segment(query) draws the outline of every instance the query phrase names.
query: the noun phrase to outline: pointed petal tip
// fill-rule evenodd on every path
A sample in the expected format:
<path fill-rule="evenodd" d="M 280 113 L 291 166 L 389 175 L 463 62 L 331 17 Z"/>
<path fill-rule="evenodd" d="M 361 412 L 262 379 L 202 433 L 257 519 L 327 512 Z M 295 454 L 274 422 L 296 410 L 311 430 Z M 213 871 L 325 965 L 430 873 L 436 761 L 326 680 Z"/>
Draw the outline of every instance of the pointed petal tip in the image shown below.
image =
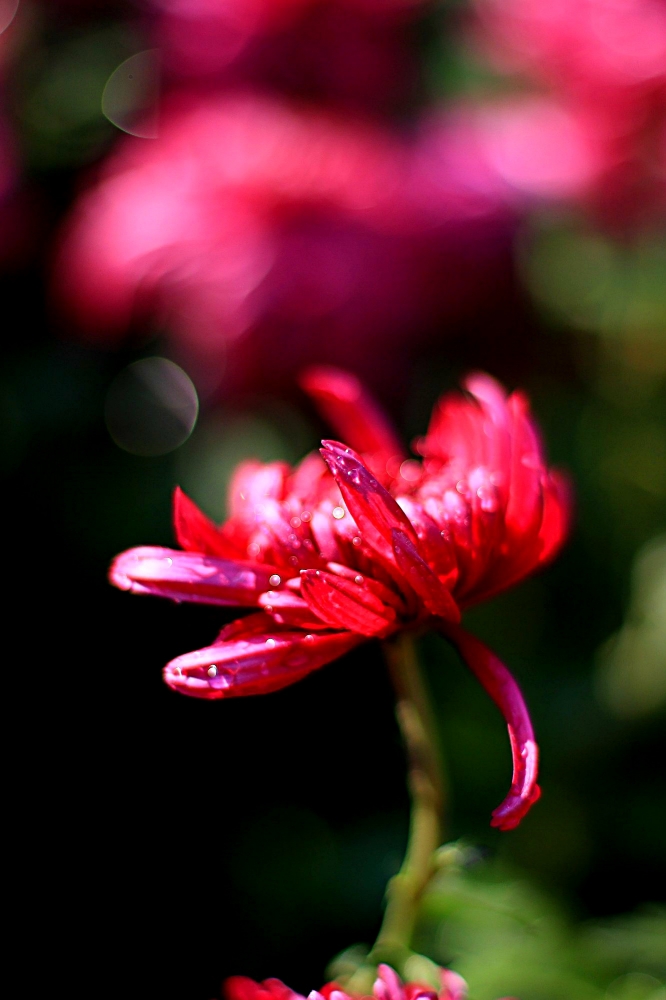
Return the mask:
<path fill-rule="evenodd" d="M 440 1000 L 466 1000 L 468 993 L 468 988 L 467 983 L 462 976 L 450 969 L 444 967 L 441 974 L 442 986 L 444 991 L 444 995 Z"/>
<path fill-rule="evenodd" d="M 304 391 L 315 398 L 320 397 L 329 398 L 350 403 L 356 402 L 361 395 L 362 387 L 357 376 L 348 371 L 334 366 L 322 365 L 313 365 L 302 370 L 298 376 L 297 382 Z"/>
<path fill-rule="evenodd" d="M 350 457 L 360 462 L 362 461 L 359 455 L 350 447 L 344 443 L 333 439 L 321 439 L 321 445 L 320 452 L 322 455 L 329 454 L 333 456 L 339 456 Z"/>
<path fill-rule="evenodd" d="M 492 814 L 491 826 L 505 832 L 515 829 L 525 817 L 532 807 L 541 798 L 541 789 L 539 785 L 535 784 L 528 795 L 522 795 L 510 793 L 501 805 L 494 810 Z"/>
<path fill-rule="evenodd" d="M 174 554 L 173 550 L 157 547 L 141 546 L 123 551 L 113 559 L 107 574 L 110 583 L 119 589 L 136 593 L 148 593 L 148 588 L 142 583 L 142 569 L 148 561 L 168 559 Z"/>
<path fill-rule="evenodd" d="M 493 652 L 474 636 L 457 625 L 442 623 L 441 632 L 453 642 L 463 659 L 501 711 L 507 724 L 513 762 L 513 773 L 510 791 L 504 801 L 493 811 L 491 825 L 504 831 L 514 829 L 541 795 L 537 782 L 539 753 L 526 705 L 517 683 L 506 667 Z"/>

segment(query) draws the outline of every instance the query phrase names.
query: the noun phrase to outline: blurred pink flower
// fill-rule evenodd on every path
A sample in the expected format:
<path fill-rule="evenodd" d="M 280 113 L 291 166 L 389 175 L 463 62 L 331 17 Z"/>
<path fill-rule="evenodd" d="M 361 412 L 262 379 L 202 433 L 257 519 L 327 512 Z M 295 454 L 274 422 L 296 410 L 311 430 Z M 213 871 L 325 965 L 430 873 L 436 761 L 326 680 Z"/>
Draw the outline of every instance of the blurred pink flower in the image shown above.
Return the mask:
<path fill-rule="evenodd" d="M 476 17 L 469 29 L 484 62 L 488 60 L 501 72 L 528 78 L 538 89 L 536 96 L 517 95 L 482 109 L 476 119 L 481 141 L 499 177 L 524 194 L 549 200 L 567 198 L 584 207 L 599 222 L 619 232 L 630 231 L 666 215 L 666 160 L 662 137 L 666 128 L 666 6 L 658 0 L 475 0 Z"/>
<path fill-rule="evenodd" d="M 539 95 L 522 95 L 517 97 L 506 97 L 484 104 L 468 102 L 431 115 L 422 124 L 421 146 L 445 176 L 457 175 L 489 197 L 514 205 L 519 212 L 539 200 L 563 201 L 572 198 L 584 198 L 599 180 L 605 164 L 599 137 L 595 135 L 593 122 L 584 121 L 551 97 Z"/>
<path fill-rule="evenodd" d="M 390 353 L 392 343 L 425 336 L 478 301 L 479 278 L 491 274 L 507 229 L 506 210 L 496 196 L 471 188 L 462 176 L 447 177 L 385 131 L 365 122 L 251 95 L 235 95 L 222 100 L 173 102 L 163 110 L 160 137 L 153 142 L 127 137 L 102 168 L 97 182 L 80 198 L 61 241 L 54 277 L 55 291 L 90 337 L 113 339 L 127 329 L 133 318 L 151 315 L 179 339 L 182 352 L 213 367 L 229 345 L 250 333 L 271 355 L 270 366 L 290 372 L 312 360 L 340 362 L 352 352 L 357 370 L 379 351 Z"/>
<path fill-rule="evenodd" d="M 506 830 L 516 826 L 538 797 L 537 750 L 527 710 L 515 680 L 492 652 L 459 626 L 461 610 L 496 595 L 553 559 L 568 533 L 570 498 L 566 480 L 548 468 L 526 399 L 518 392 L 507 398 L 498 383 L 481 374 L 466 379 L 467 396 L 451 393 L 436 406 L 427 435 L 415 445 L 423 462 L 407 458 L 385 417 L 354 376 L 321 367 L 306 374 L 302 382 L 324 414 L 363 455 L 336 441 L 324 441 L 320 456 L 312 453 L 294 470 L 281 463 L 245 462 L 236 472 L 230 488 L 230 518 L 219 529 L 178 489 L 174 499 L 174 526 L 181 550 L 141 547 L 119 554 L 109 571 L 112 584 L 132 592 L 201 603 L 258 607 L 263 610 L 226 626 L 212 645 L 180 656 L 165 667 L 165 680 L 177 691 L 200 698 L 216 699 L 275 691 L 297 681 L 370 637 L 386 638 L 400 631 L 436 627 L 451 641 L 503 713 L 509 729 L 514 768 L 510 794 L 494 812 L 492 824 Z"/>
<path fill-rule="evenodd" d="M 166 80 L 183 83 L 248 83 L 274 88 L 283 92 L 379 110 L 402 104 L 413 84 L 417 69 L 413 41 L 407 34 L 407 27 L 425 5 L 424 0 L 151 0 L 149 28 L 162 54 Z"/>
<path fill-rule="evenodd" d="M 661 0 L 474 0 L 485 50 L 496 65 L 505 71 L 525 73 L 579 98 L 606 100 L 613 94 L 616 101 L 658 91 L 666 86 L 666 8 Z"/>

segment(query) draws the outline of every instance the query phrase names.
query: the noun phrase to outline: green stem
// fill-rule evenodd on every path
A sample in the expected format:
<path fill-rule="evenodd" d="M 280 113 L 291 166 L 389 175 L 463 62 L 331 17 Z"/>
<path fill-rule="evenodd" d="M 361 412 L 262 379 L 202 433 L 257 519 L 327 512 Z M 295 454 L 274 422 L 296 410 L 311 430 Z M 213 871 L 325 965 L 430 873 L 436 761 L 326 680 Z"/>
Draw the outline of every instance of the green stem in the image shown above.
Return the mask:
<path fill-rule="evenodd" d="M 409 837 L 404 861 L 399 871 L 388 884 L 386 910 L 378 936 L 367 960 L 370 967 L 384 961 L 400 969 L 413 953 L 410 948 L 420 898 L 434 872 L 433 856 L 441 841 L 442 832 L 441 821 L 444 798 L 444 788 L 435 723 L 417 660 L 412 636 L 404 634 L 385 643 L 385 652 L 398 699 L 396 713 L 408 754 L 409 768 L 408 783 L 412 802 Z"/>

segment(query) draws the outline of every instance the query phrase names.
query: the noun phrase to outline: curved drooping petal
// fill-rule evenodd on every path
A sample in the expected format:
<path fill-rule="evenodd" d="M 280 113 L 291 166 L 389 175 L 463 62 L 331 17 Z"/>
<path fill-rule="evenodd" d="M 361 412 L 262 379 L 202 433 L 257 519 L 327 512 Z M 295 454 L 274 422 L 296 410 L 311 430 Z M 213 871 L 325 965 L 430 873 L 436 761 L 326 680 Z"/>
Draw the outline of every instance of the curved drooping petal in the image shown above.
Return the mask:
<path fill-rule="evenodd" d="M 178 656 L 164 667 L 164 679 L 169 686 L 180 693 L 210 700 L 274 692 L 294 683 L 362 642 L 365 637 L 346 631 L 308 633 L 302 630 L 281 627 L 265 612 L 258 612 L 225 628 L 212 646 Z"/>
<path fill-rule="evenodd" d="M 159 547 L 139 547 L 129 550 L 116 557 L 109 571 L 110 581 L 118 588 L 140 594 L 148 594 L 176 600 L 225 606 L 255 606 L 261 593 L 279 585 L 270 581 L 275 579 L 275 569 L 269 565 L 237 562 L 195 552 L 186 552 Z"/>
<path fill-rule="evenodd" d="M 329 572 L 311 569 L 301 571 L 301 593 L 315 614 L 334 628 L 348 629 L 367 637 L 375 636 L 384 637 L 396 628 L 396 614 L 394 608 L 385 605 L 368 587 L 363 585 L 363 577 L 360 583 Z"/>
<path fill-rule="evenodd" d="M 300 384 L 316 404 L 322 415 L 339 436 L 358 452 L 362 453 L 366 462 L 381 479 L 386 477 L 388 463 L 393 460 L 399 464 L 406 457 L 403 446 L 383 412 L 356 376 L 348 372 L 329 366 L 318 366 L 307 369 L 300 378 Z"/>
<path fill-rule="evenodd" d="M 479 640 L 457 625 L 445 624 L 440 630 L 455 645 L 463 659 L 499 708 L 506 721 L 510 739 L 513 762 L 513 774 L 510 792 L 503 802 L 493 812 L 492 825 L 504 830 L 514 829 L 541 795 L 537 784 L 538 750 L 526 705 L 517 683 L 508 670 L 495 654 Z"/>

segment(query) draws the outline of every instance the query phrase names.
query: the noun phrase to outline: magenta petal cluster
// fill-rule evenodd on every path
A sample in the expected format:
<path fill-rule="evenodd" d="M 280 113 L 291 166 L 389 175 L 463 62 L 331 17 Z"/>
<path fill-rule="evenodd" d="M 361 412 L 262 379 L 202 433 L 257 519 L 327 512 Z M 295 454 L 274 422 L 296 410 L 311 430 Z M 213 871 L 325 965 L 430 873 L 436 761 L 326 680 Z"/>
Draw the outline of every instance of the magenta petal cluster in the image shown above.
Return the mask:
<path fill-rule="evenodd" d="M 441 987 L 439 992 L 430 986 L 418 983 L 403 984 L 395 971 L 388 965 L 380 964 L 370 1000 L 464 1000 L 467 996 L 467 986 L 463 978 L 451 970 L 441 969 Z M 226 1000 L 305 1000 L 302 996 L 289 988 L 279 980 L 271 979 L 258 983 L 246 977 L 236 976 L 228 978 L 224 985 Z M 320 991 L 312 990 L 308 996 L 307 1000 L 354 1000 L 338 983 L 327 983 Z"/>
<path fill-rule="evenodd" d="M 110 569 L 110 581 L 122 589 L 184 601 L 255 608 L 255 612 L 226 626 L 209 646 L 178 656 L 165 667 L 165 681 L 178 692 L 209 699 L 272 692 L 293 683 L 369 638 L 386 639 L 404 630 L 438 629 L 452 642 L 506 718 L 513 755 L 513 782 L 508 796 L 493 814 L 492 824 L 506 830 L 515 826 L 537 799 L 537 748 L 525 703 L 516 682 L 495 655 L 459 625 L 463 610 L 499 593 L 551 560 L 567 536 L 570 510 L 569 487 L 563 475 L 548 469 L 526 398 L 517 392 L 510 396 L 487 374 L 467 377 L 464 393 L 447 394 L 435 409 L 427 434 L 414 445 L 420 460 L 408 457 L 382 412 L 354 376 L 336 369 L 319 368 L 306 371 L 301 383 L 331 423 L 340 427 L 347 443 L 328 440 L 293 469 L 283 463 L 244 462 L 237 469 L 230 486 L 229 519 L 218 528 L 177 488 L 174 498 L 174 527 L 181 550 L 141 546 L 118 555 Z"/>
<path fill-rule="evenodd" d="M 439 990 L 435 990 L 432 986 L 416 982 L 403 983 L 394 970 L 389 965 L 379 964 L 378 975 L 373 987 L 372 996 L 366 1000 L 467 1000 L 467 984 L 460 975 L 449 969 L 440 969 L 441 983 Z M 278 979 L 269 979 L 259 983 L 243 976 L 235 976 L 226 980 L 224 989 L 226 1000 L 305 1000 L 303 996 L 292 990 Z M 307 1000 L 354 1000 L 338 983 L 327 983 L 320 991 L 312 990 L 308 996 Z"/>

